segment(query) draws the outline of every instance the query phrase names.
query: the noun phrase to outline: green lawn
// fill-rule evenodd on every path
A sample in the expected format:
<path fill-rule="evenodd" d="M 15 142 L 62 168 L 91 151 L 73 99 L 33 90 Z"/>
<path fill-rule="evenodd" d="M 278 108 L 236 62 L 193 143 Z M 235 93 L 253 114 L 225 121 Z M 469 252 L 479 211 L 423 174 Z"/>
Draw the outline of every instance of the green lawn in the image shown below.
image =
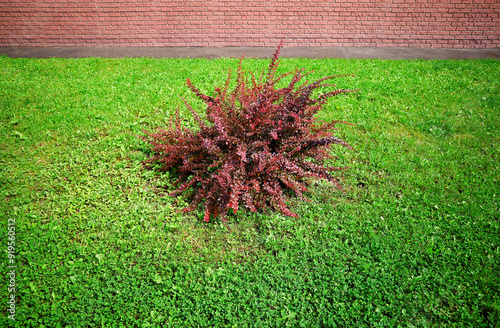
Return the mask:
<path fill-rule="evenodd" d="M 1 309 L 0 326 L 35 327 L 181 327 L 185 326 L 266 327 L 342 327 L 385 326 L 418 327 L 441 326 L 499 327 L 500 316 L 500 60 L 443 61 L 337 60 L 282 59 L 281 72 L 303 67 L 316 72 L 309 78 L 348 73 L 355 76 L 336 79 L 339 88 L 355 88 L 361 91 L 333 98 L 319 115 L 325 120 L 341 119 L 355 124 L 340 126 L 338 134 L 356 149 L 356 153 L 337 146 L 338 164 L 352 167 L 344 173 L 344 194 L 325 182 L 312 183 L 308 196 L 313 202 L 292 201 L 289 208 L 301 216 L 297 219 L 270 212 L 256 214 L 245 210 L 229 216 L 228 229 L 219 222 L 204 223 L 202 211 L 185 214 L 176 211 L 185 206 L 184 200 L 167 197 L 172 179 L 141 168 L 141 161 L 149 157 L 147 145 L 132 135 L 163 124 L 179 105 L 187 126 L 194 122 L 183 104 L 182 96 L 202 112 L 201 104 L 184 85 L 188 76 L 204 93 L 223 83 L 230 69 L 235 71 L 239 59 L 13 59 L 0 56 L 0 261 Z M 244 69 L 259 72 L 269 61 L 246 59 Z M 8 318 L 10 294 L 15 296 L 15 322 Z M 14 241 L 15 254 L 9 263 L 8 243 Z"/>

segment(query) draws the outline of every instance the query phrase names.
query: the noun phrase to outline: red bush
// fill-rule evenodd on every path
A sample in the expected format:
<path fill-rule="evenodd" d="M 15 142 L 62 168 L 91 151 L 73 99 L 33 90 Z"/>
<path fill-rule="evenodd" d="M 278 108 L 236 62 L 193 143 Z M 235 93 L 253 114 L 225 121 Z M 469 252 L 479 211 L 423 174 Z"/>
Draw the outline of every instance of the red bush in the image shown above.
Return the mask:
<path fill-rule="evenodd" d="M 272 58 L 267 73 L 258 79 L 252 74 L 248 79 L 242 70 L 240 60 L 235 89 L 229 92 L 230 74 L 224 87 L 215 89 L 215 96 L 204 95 L 187 79 L 187 85 L 206 105 L 206 120 L 202 118 L 186 103 L 200 128 L 196 132 L 181 126 L 178 109 L 173 124 L 167 129 L 160 129 L 155 133 L 144 131 L 148 135 L 141 138 L 153 146 L 154 156 L 145 163 L 162 163 L 161 171 L 177 168 L 178 179 L 175 185 L 176 189 L 171 195 L 176 196 L 194 188 L 191 205 L 183 211 L 192 211 L 203 203 L 205 211 L 205 221 L 209 221 L 211 215 L 226 220 L 227 209 L 231 208 L 236 213 L 241 205 L 252 211 L 272 207 L 289 216 L 297 216 L 286 207 L 287 194 L 283 191 L 290 190 L 302 200 L 307 189 L 304 178 L 315 178 L 326 179 L 340 189 L 339 181 L 331 173 L 345 168 L 324 166 L 325 159 L 333 159 L 329 154 L 329 145 L 336 144 L 352 149 L 347 143 L 333 135 L 333 128 L 339 121 L 320 123 L 314 116 L 329 98 L 352 90 L 334 90 L 312 98 L 313 92 L 319 88 L 332 85 L 324 82 L 337 76 L 329 76 L 310 83 L 298 84 L 308 74 L 301 70 L 276 76 L 280 45 Z M 287 87 L 277 88 L 277 83 L 293 73 L 291 80 Z"/>

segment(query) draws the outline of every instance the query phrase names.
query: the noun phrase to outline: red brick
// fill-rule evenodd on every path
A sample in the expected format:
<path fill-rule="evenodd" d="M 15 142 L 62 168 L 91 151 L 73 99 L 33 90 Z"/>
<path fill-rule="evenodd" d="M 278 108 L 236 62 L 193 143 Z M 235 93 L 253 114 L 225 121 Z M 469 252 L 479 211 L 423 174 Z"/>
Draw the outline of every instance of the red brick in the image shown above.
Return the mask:
<path fill-rule="evenodd" d="M 129 1 L 105 0 L 98 2 L 87 0 L 33 0 L 26 2 L 0 0 L 0 31 L 9 31 L 9 37 L 0 35 L 0 45 L 147 45 L 173 46 L 178 45 L 214 46 L 265 45 L 272 46 L 284 36 L 288 36 L 289 45 L 365 45 L 434 46 L 499 47 L 500 34 L 494 31 L 500 30 L 500 4 L 493 0 L 484 0 L 481 4 L 476 0 L 395 0 L 391 2 L 342 0 L 318 1 L 276 1 L 253 0 L 251 7 L 241 0 L 225 0 L 213 1 L 210 6 L 203 2 L 188 0 L 181 2 L 144 0 L 140 6 L 131 5 Z M 467 40 L 474 34 L 474 41 Z M 453 42 L 444 41 L 451 38 Z"/>

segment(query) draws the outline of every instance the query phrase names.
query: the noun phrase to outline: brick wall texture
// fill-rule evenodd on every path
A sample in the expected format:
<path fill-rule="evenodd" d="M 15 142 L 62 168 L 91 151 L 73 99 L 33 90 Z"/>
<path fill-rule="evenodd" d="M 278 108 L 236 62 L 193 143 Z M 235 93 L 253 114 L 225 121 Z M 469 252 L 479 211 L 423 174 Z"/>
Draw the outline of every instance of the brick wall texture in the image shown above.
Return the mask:
<path fill-rule="evenodd" d="M 500 44 L 500 0 L 265 0 L 102 0 L 0 0 L 0 46 L 209 46 L 213 47 L 234 46 L 275 46 L 284 37 L 286 46 L 399 46 L 447 48 L 498 48 Z"/>

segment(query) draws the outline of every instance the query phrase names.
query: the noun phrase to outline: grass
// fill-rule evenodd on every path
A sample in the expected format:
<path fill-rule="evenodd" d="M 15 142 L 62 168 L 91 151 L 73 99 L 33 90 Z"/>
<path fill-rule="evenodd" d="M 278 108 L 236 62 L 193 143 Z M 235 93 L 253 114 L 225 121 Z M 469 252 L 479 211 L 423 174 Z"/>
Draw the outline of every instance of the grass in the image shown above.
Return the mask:
<path fill-rule="evenodd" d="M 321 116 L 324 120 L 340 119 L 356 124 L 340 128 L 338 133 L 357 149 L 355 153 L 335 148 L 341 164 L 352 168 L 344 173 L 345 194 L 322 182 L 311 184 L 308 203 L 293 201 L 290 208 L 301 216 L 298 220 L 270 212 L 256 214 L 244 211 L 229 217 L 229 230 L 218 222 L 203 223 L 201 211 L 183 215 L 176 210 L 184 206 L 184 200 L 167 198 L 170 178 L 143 169 L 140 162 L 148 157 L 146 145 L 130 134 L 160 126 L 180 106 L 187 125 L 194 124 L 180 97 L 203 109 L 184 84 L 188 77 L 205 92 L 224 82 L 229 69 L 236 70 L 237 59 L 13 59 L 0 56 L 0 162 L 1 272 L 9 273 L 7 219 L 15 219 L 15 293 L 7 291 L 11 276 L 0 274 L 2 307 L 0 326 L 35 327 L 178 327 L 185 326 L 276 327 L 451 326 L 494 327 L 500 325 L 500 79 L 500 61 L 491 60 L 442 61 L 337 60 L 282 59 L 281 72 L 303 67 L 316 70 L 311 79 L 333 74 L 351 73 L 356 76 L 337 79 L 338 87 L 361 89 L 357 93 L 341 96 L 329 102 Z M 267 66 L 267 61 L 246 59 L 243 68 L 257 72 Z M 15 322 L 8 319 L 7 300 L 15 294 Z"/>

